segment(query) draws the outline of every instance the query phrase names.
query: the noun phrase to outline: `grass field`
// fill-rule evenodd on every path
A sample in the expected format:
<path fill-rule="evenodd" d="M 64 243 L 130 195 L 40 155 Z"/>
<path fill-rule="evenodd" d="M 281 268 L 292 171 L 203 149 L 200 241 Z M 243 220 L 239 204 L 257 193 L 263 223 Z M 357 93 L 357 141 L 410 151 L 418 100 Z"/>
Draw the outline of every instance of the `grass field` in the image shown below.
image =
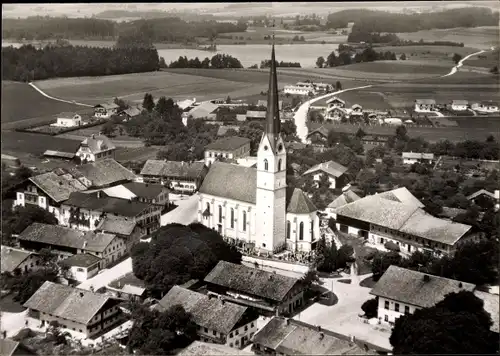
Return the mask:
<path fill-rule="evenodd" d="M 121 147 L 117 148 L 116 153 L 115 159 L 120 162 L 135 161 L 145 161 L 149 159 L 156 159 L 157 153 L 160 151 L 161 147 L 157 146 L 152 146 L 148 147 L 129 148 Z"/>
<path fill-rule="evenodd" d="M 386 97 L 384 93 L 373 90 L 368 89 L 364 91 L 350 91 L 335 95 L 346 102 L 346 106 L 350 107 L 355 104 L 361 105 L 365 110 L 369 109 L 376 110 L 387 110 L 392 108 L 389 104 Z M 317 101 L 314 105 L 323 106 L 327 106 L 326 101 L 331 98 L 328 98 Z"/>
<path fill-rule="evenodd" d="M 498 66 L 500 62 L 500 50 L 499 52 L 498 50 L 493 52 L 491 51 L 482 54 L 478 56 L 475 56 L 469 59 L 464 62 L 465 65 L 473 67 L 480 67 L 485 68 L 488 70 L 494 67 L 494 66 Z"/>
<path fill-rule="evenodd" d="M 52 100 L 45 97 L 40 94 L 26 83 L 22 83 L 2 81 L 2 88 L 1 99 L 2 97 L 1 114 L 2 118 L 1 123 L 2 129 L 11 129 L 23 123 L 28 124 L 41 122 L 54 121 L 56 114 L 67 111 L 82 111 L 82 106 Z"/>
<path fill-rule="evenodd" d="M 27 153 L 35 155 L 42 155 L 47 150 L 55 150 L 67 152 L 76 152 L 79 146 L 80 142 L 79 140 L 73 140 L 45 135 L 26 133 L 12 131 L 6 132 L 5 130 L 2 134 L 2 143 L 1 141 L 2 152 L 16 156 L 17 153 Z"/>

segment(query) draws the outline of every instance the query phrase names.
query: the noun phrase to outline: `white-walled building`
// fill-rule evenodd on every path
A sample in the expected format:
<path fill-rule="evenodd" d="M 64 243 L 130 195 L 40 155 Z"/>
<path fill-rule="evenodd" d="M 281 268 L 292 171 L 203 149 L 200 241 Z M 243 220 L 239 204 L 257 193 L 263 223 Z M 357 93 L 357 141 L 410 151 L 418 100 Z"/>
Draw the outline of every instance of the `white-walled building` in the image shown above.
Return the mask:
<path fill-rule="evenodd" d="M 394 323 L 396 319 L 406 314 L 412 314 L 418 309 L 431 307 L 444 299 L 447 294 L 463 291 L 468 291 L 473 292 L 476 286 L 472 284 L 442 277 L 427 274 L 391 265 L 373 288 L 370 293 L 378 298 L 378 318 L 381 322 L 390 323 Z"/>
<path fill-rule="evenodd" d="M 41 267 L 41 262 L 40 257 L 37 253 L 30 251 L 22 249 L 1 245 L 1 273 L 10 273 L 12 274 L 17 272 L 22 273 L 26 273 L 37 269 Z"/>
<path fill-rule="evenodd" d="M 407 152 L 403 152 L 402 155 L 403 160 L 403 164 L 425 163 L 430 164 L 434 161 L 434 154 L 432 153 Z"/>
<path fill-rule="evenodd" d="M 167 188 L 184 193 L 193 193 L 198 190 L 207 173 L 208 169 L 204 162 L 165 161 L 161 160 L 147 160 L 140 173 L 143 178 L 145 183 L 157 183 L 165 185 L 168 184 Z"/>
<path fill-rule="evenodd" d="M 334 161 L 327 161 L 329 162 L 324 162 L 312 167 L 303 174 L 305 176 L 311 175 L 313 178 L 313 180 L 316 184 L 318 186 L 322 176 L 327 176 L 329 184 L 330 189 L 342 188 L 344 186 L 348 183 L 348 178 L 345 173 L 347 172 L 348 168 Z"/>
<path fill-rule="evenodd" d="M 286 150 L 281 136 L 278 103 L 278 90 L 274 46 L 272 47 L 272 54 L 265 129 L 257 153 L 257 168 L 251 168 L 220 162 L 213 163 L 199 191 L 198 220 L 208 227 L 215 229 L 224 236 L 250 243 L 255 249 L 275 253 L 287 248 L 308 251 L 312 250 L 319 238 L 319 220 L 314 205 L 300 189 L 286 189 Z"/>
<path fill-rule="evenodd" d="M 436 105 L 436 101 L 433 99 L 416 99 L 414 108 L 416 112 L 428 112 L 435 111 Z"/>
<path fill-rule="evenodd" d="M 58 262 L 59 266 L 67 267 L 67 271 L 64 277 L 70 280 L 79 282 L 83 282 L 97 275 L 100 269 L 99 266 L 102 259 L 92 254 L 86 253 L 81 254 L 77 254 L 62 260 Z"/>
<path fill-rule="evenodd" d="M 298 95 L 310 95 L 310 93 L 314 95 L 317 94 L 316 88 L 315 87 L 313 83 L 307 83 L 299 82 L 294 85 L 286 85 L 284 88 L 284 92 L 285 94 Z"/>
<path fill-rule="evenodd" d="M 66 112 L 57 115 L 57 119 L 56 123 L 51 124 L 50 126 L 61 127 L 73 127 L 80 126 L 83 124 L 82 117 L 78 114 Z"/>
<path fill-rule="evenodd" d="M 468 101 L 466 100 L 453 100 L 451 103 L 451 109 L 455 111 L 466 111 L 468 108 Z"/>
<path fill-rule="evenodd" d="M 498 104 L 491 102 L 478 102 L 480 103 L 476 103 L 472 104 L 471 109 L 479 113 L 486 114 L 491 113 L 495 113 L 499 111 Z"/>
<path fill-rule="evenodd" d="M 114 115 L 118 113 L 119 106 L 117 104 L 113 103 L 105 103 L 103 104 L 99 104 L 94 107 L 94 116 L 97 118 L 109 118 Z"/>
<path fill-rule="evenodd" d="M 232 159 L 230 160 L 246 157 L 250 155 L 250 145 L 251 141 L 247 138 L 235 136 L 232 136 L 219 139 L 209 144 L 205 148 L 205 165 L 208 167 L 219 158 L 228 159 Z"/>
<path fill-rule="evenodd" d="M 87 138 L 82 141 L 78 150 L 75 155 L 80 158 L 81 161 L 90 162 L 94 162 L 97 160 L 108 158 L 114 158 L 116 147 L 109 138 L 104 135 L 100 134 L 98 135 L 92 135 L 91 137 Z"/>

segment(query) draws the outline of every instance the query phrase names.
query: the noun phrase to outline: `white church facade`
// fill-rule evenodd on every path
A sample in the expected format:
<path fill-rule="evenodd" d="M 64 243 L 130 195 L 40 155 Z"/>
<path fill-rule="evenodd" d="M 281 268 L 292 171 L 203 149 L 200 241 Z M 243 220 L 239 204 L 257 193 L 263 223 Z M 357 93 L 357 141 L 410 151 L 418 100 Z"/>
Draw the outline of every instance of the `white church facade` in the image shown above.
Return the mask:
<path fill-rule="evenodd" d="M 199 190 L 198 220 L 205 225 L 216 230 L 226 237 L 244 241 L 253 245 L 256 250 L 275 253 L 285 250 L 311 252 L 320 237 L 319 220 L 316 207 L 302 190 L 297 188 L 288 188 L 286 184 L 286 164 L 287 156 L 285 146 L 280 133 L 277 81 L 274 48 L 273 44 L 265 130 L 258 148 L 256 167 L 247 167 L 221 162 L 213 163 Z"/>

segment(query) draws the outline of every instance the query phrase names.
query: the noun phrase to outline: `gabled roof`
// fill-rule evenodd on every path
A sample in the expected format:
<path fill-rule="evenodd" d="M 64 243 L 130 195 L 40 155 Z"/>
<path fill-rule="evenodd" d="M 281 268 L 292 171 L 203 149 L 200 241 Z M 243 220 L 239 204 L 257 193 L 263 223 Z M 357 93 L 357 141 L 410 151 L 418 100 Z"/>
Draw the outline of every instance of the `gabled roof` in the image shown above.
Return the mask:
<path fill-rule="evenodd" d="M 322 126 L 318 128 L 309 132 L 310 133 L 306 136 L 308 137 L 314 134 L 318 133 L 325 137 L 326 138 L 328 137 L 329 129 L 324 126 Z"/>
<path fill-rule="evenodd" d="M 169 177 L 190 178 L 197 179 L 201 177 L 205 169 L 205 166 L 204 162 L 186 162 L 172 161 L 152 160 L 148 160 L 142 169 L 140 174 L 144 175 L 162 177 Z"/>
<path fill-rule="evenodd" d="M 234 328 L 248 308 L 231 302 L 221 300 L 216 297 L 210 297 L 207 295 L 186 289 L 179 286 L 174 286 L 160 301 L 157 307 L 160 310 L 165 310 L 177 305 L 183 306 L 185 310 L 191 314 L 193 318 L 193 322 L 200 326 L 225 334 L 230 333 Z"/>
<path fill-rule="evenodd" d="M 78 119 L 82 119 L 81 118 L 78 114 L 72 112 L 63 112 L 59 114 L 57 114 L 57 118 L 69 119 L 73 119 L 78 115 Z"/>
<path fill-rule="evenodd" d="M 205 278 L 205 282 L 225 287 L 229 289 L 264 298 L 273 300 L 279 302 L 283 301 L 286 296 L 289 292 L 299 281 L 298 279 L 266 271 L 224 261 L 220 261 Z"/>
<path fill-rule="evenodd" d="M 416 159 L 427 159 L 431 160 L 434 159 L 434 154 L 432 153 L 427 153 L 409 152 L 403 152 L 402 155 L 403 158 Z"/>
<path fill-rule="evenodd" d="M 101 258 L 95 256 L 87 253 L 83 253 L 85 254 L 77 254 L 67 258 L 58 262 L 58 264 L 65 266 L 72 267 L 72 266 L 77 267 L 82 267 L 87 268 L 95 265 L 101 261 Z"/>
<path fill-rule="evenodd" d="M 239 132 L 240 128 L 239 126 L 235 125 L 226 125 L 224 126 L 220 126 L 217 132 L 217 136 L 222 136 L 226 134 L 228 130 L 230 130 L 231 129 L 237 131 L 235 132 Z"/>
<path fill-rule="evenodd" d="M 432 105 L 436 104 L 436 101 L 433 99 L 417 99 L 414 101 L 418 104 Z"/>
<path fill-rule="evenodd" d="M 104 135 L 101 134 L 96 136 L 94 134 L 90 137 L 83 140 L 81 144 L 83 146 L 87 146 L 93 154 L 97 154 L 103 152 L 111 150 L 116 149 L 116 146 L 112 143 L 110 139 Z"/>
<path fill-rule="evenodd" d="M 308 214 L 317 211 L 317 209 L 313 202 L 309 199 L 301 189 L 297 188 L 287 188 L 286 197 L 287 202 L 286 203 L 287 208 L 285 212 L 295 214 Z"/>
<path fill-rule="evenodd" d="M 345 104 L 345 101 L 335 96 L 325 102 L 328 104 L 329 104 L 329 103 L 337 101 Z"/>
<path fill-rule="evenodd" d="M 233 356 L 256 355 L 252 352 L 238 349 L 224 345 L 219 344 L 209 343 L 199 341 L 195 341 L 192 343 L 177 354 L 177 356 L 215 356 L 213 355 L 222 356 Z"/>
<path fill-rule="evenodd" d="M 255 118 L 262 119 L 266 118 L 266 112 L 264 111 L 260 111 L 248 110 L 246 113 L 246 117 L 249 118 Z"/>
<path fill-rule="evenodd" d="M 468 101 L 466 100 L 452 100 L 452 105 L 468 105 Z"/>
<path fill-rule="evenodd" d="M 357 355 L 367 354 L 356 345 L 351 343 L 347 340 L 338 338 L 331 333 L 325 330 L 320 330 L 315 326 L 282 317 L 275 316 L 261 329 L 254 336 L 253 343 L 272 349 L 278 354 L 291 355 L 343 355 L 355 351 Z"/>
<path fill-rule="evenodd" d="M 45 156 L 50 157 L 63 158 L 68 159 L 72 159 L 75 157 L 75 153 L 64 152 L 60 151 L 51 150 L 47 150 L 42 154 Z"/>
<path fill-rule="evenodd" d="M 361 108 L 362 108 L 362 106 L 358 104 L 354 104 L 353 106 L 352 104 L 352 109 Z"/>
<path fill-rule="evenodd" d="M 114 239 L 116 235 L 105 233 L 97 233 L 93 231 L 84 232 L 79 230 L 57 225 L 51 225 L 39 223 L 34 223 L 28 227 L 19 235 L 18 239 L 24 241 L 38 242 L 56 246 L 62 246 L 94 252 L 102 253 Z"/>
<path fill-rule="evenodd" d="M 357 195 L 357 194 L 350 190 L 344 192 L 339 196 L 332 201 L 328 206 L 328 208 L 333 209 L 340 207 L 358 200 L 362 198 L 361 197 Z"/>
<path fill-rule="evenodd" d="M 136 277 L 133 273 L 128 273 L 123 276 L 119 278 L 114 280 L 108 284 L 108 287 L 121 290 L 123 293 L 130 294 L 138 296 L 142 296 L 146 290 L 145 282 Z"/>
<path fill-rule="evenodd" d="M 243 146 L 250 144 L 250 139 L 242 137 L 234 136 L 230 136 L 232 137 L 227 137 L 219 139 L 205 146 L 205 150 L 213 150 L 228 151 L 232 151 L 238 149 Z"/>
<path fill-rule="evenodd" d="M 139 108 L 135 107 L 129 107 L 129 108 L 123 111 L 123 113 L 131 117 L 133 117 L 137 116 L 141 114 L 141 110 Z"/>
<path fill-rule="evenodd" d="M 86 187 L 80 181 L 76 179 L 70 174 L 60 172 L 64 174 L 59 175 L 54 171 L 46 173 L 29 178 L 29 180 L 39 188 L 53 200 L 58 203 L 68 199 L 71 193 L 86 190 Z"/>
<path fill-rule="evenodd" d="M 116 109 L 120 107 L 117 104 L 113 103 L 102 103 L 104 104 L 99 104 L 93 107 L 96 108 L 101 107 L 107 110 L 114 109 Z"/>
<path fill-rule="evenodd" d="M 321 171 L 326 173 L 337 178 L 343 175 L 348 169 L 348 168 L 334 161 L 327 161 L 329 162 L 324 162 L 314 166 L 308 170 L 302 175 L 305 175 L 310 174 L 314 172 Z"/>
<path fill-rule="evenodd" d="M 109 197 L 113 197 L 123 199 L 132 199 L 137 198 L 137 196 L 123 185 L 116 185 L 118 186 L 114 186 L 102 189 L 102 193 L 103 192 Z M 93 190 L 91 191 L 86 191 L 89 192 L 96 192 L 100 190 L 93 191 L 95 190 Z"/>
<path fill-rule="evenodd" d="M 122 216 L 111 215 L 107 215 L 99 224 L 95 230 L 103 231 L 124 236 L 130 236 L 133 232 L 137 225 L 134 219 Z"/>
<path fill-rule="evenodd" d="M 149 199 L 153 199 L 157 198 L 162 192 L 168 190 L 164 186 L 160 184 L 156 184 L 136 182 L 130 182 L 122 185 L 136 196 L 142 198 Z"/>
<path fill-rule="evenodd" d="M 406 187 L 399 188 L 388 191 L 378 194 L 382 198 L 390 200 L 399 202 L 404 204 L 421 208 L 424 208 L 425 205 L 418 200 Z"/>
<path fill-rule="evenodd" d="M 188 112 L 188 115 L 193 117 L 194 119 L 207 117 L 208 116 L 214 112 L 218 107 L 219 106 L 208 101 L 201 103 Z"/>
<path fill-rule="evenodd" d="M 479 196 L 484 194 L 485 195 L 494 199 L 496 199 L 495 194 L 484 189 L 481 189 L 468 196 L 467 197 L 468 200 L 470 200 L 474 199 Z"/>
<path fill-rule="evenodd" d="M 79 323 L 87 324 L 104 305 L 110 298 L 103 294 L 98 294 L 85 290 L 46 281 L 30 298 L 24 305 L 27 309 L 28 308 Z"/>
<path fill-rule="evenodd" d="M 7 246 L 1 245 L 1 273 L 8 272 L 12 273 L 15 269 L 31 255 L 36 255 L 34 252 L 28 251 Z"/>
<path fill-rule="evenodd" d="M 114 160 L 112 159 L 105 159 L 99 161 L 79 166 L 77 169 L 83 176 L 92 182 L 92 186 L 99 187 L 107 186 L 119 182 L 128 181 L 132 181 L 137 178 L 135 174 Z"/>
<path fill-rule="evenodd" d="M 372 289 L 370 294 L 385 298 L 420 307 L 425 308 L 431 307 L 444 299 L 447 294 L 457 292 L 464 290 L 472 292 L 477 287 L 473 284 L 427 274 L 391 265 Z"/>

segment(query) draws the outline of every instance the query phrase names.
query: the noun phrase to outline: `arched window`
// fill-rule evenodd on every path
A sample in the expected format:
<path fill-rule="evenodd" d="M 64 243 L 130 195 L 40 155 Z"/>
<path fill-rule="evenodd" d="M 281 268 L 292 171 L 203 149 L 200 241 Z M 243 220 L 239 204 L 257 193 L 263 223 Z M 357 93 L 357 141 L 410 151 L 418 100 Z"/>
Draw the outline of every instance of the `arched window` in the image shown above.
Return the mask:
<path fill-rule="evenodd" d="M 231 218 L 230 224 L 231 228 L 234 228 L 234 208 L 231 208 L 230 215 L 230 220 Z"/>
<path fill-rule="evenodd" d="M 222 206 L 220 205 L 218 206 L 219 214 L 219 223 L 222 223 Z"/>
<path fill-rule="evenodd" d="M 314 220 L 312 220 L 311 223 L 311 242 L 314 241 Z"/>
<path fill-rule="evenodd" d="M 291 224 L 289 220 L 287 220 L 286 227 L 286 238 L 289 239 L 290 239 L 290 232 Z"/>
<path fill-rule="evenodd" d="M 302 221 L 299 226 L 299 240 L 303 240 L 304 234 L 304 224 Z"/>
<path fill-rule="evenodd" d="M 282 167 L 281 169 L 282 163 L 282 159 L 279 159 L 278 164 L 278 171 L 281 171 Z"/>
<path fill-rule="evenodd" d="M 245 231 L 246 231 L 247 219 L 246 211 L 243 211 L 242 218 L 242 230 Z"/>
<path fill-rule="evenodd" d="M 268 170 L 268 163 L 267 159 L 264 159 L 264 168 L 267 172 Z"/>
<path fill-rule="evenodd" d="M 206 205 L 206 209 L 209 214 L 210 212 L 210 205 L 207 201 Z"/>

